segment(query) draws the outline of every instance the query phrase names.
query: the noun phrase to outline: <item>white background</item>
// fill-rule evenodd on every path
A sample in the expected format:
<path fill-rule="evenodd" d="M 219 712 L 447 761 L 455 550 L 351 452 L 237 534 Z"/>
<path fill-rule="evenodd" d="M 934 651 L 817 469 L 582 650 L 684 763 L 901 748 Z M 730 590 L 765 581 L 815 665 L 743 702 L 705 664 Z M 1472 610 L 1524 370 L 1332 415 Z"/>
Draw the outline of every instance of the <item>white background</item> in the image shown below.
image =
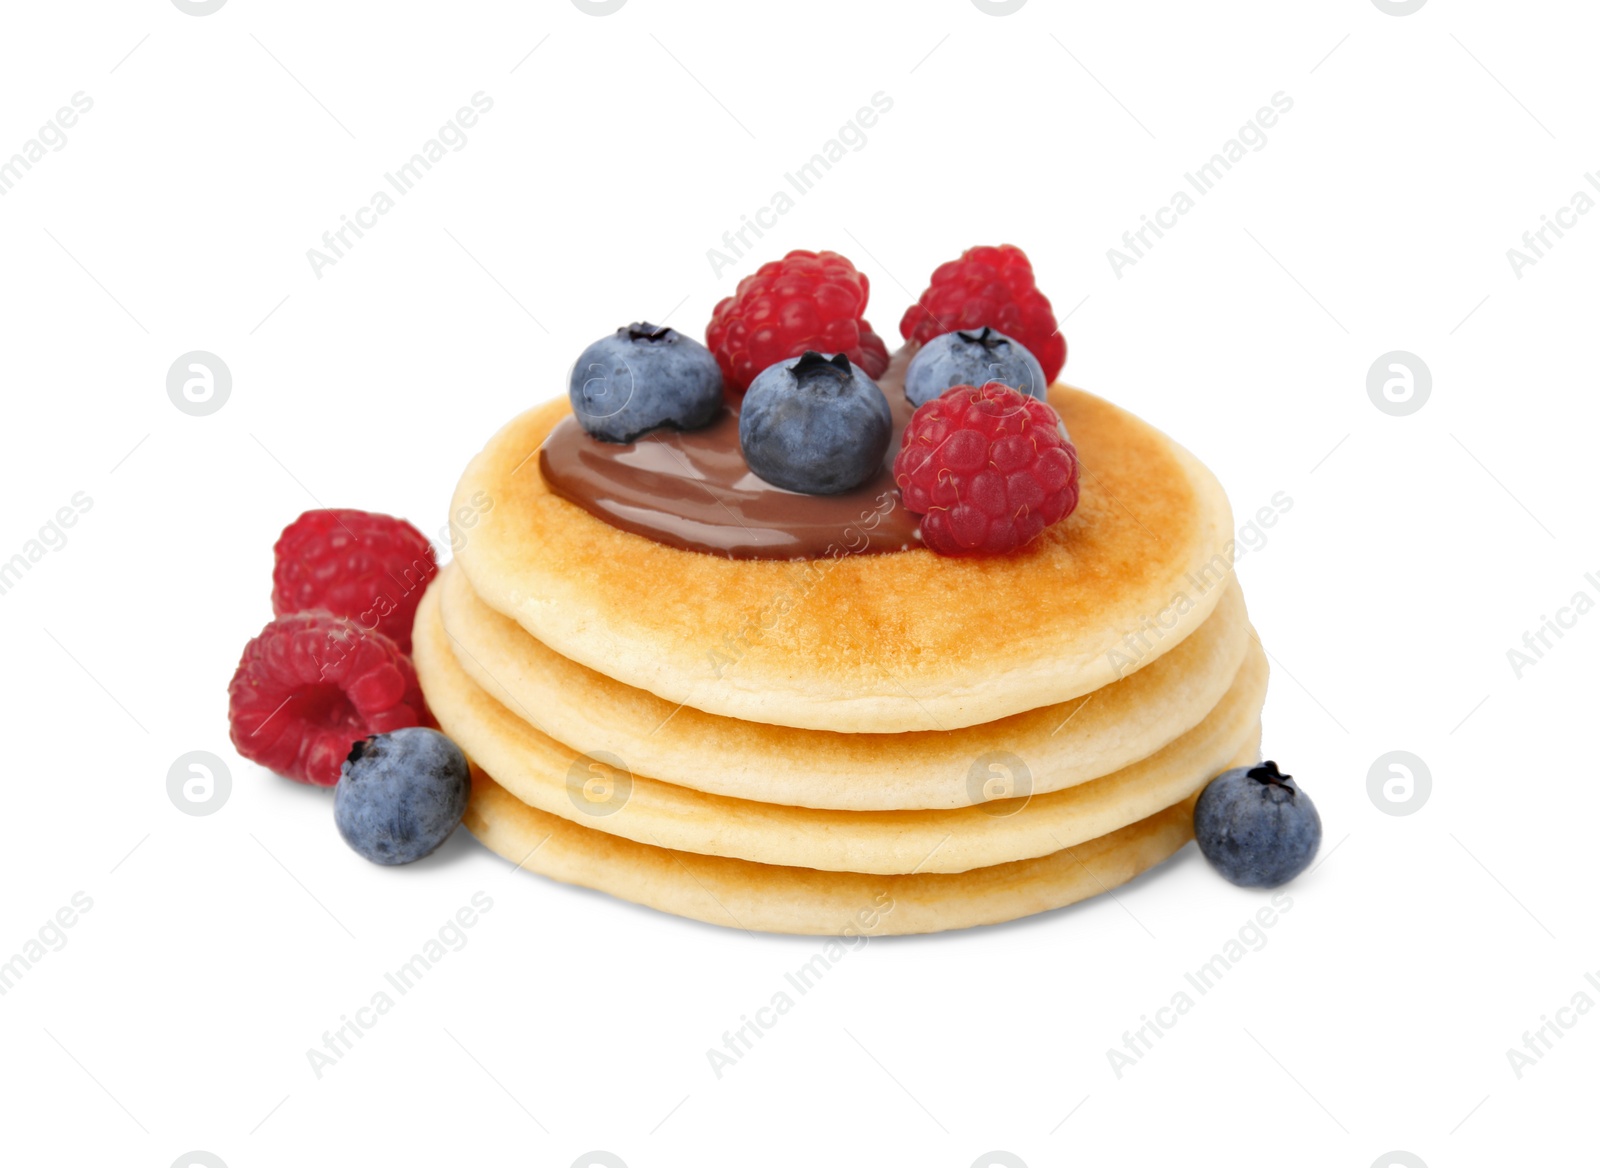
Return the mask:
<path fill-rule="evenodd" d="M 82 90 L 95 106 L 0 202 L 5 403 L 0 560 L 18 552 L 79 491 L 93 506 L 1 601 L 8 736 L 0 957 L 17 951 L 80 890 L 94 906 L 0 1001 L 0 1160 L 165 1166 L 199 1148 L 233 1168 L 281 1164 L 569 1163 L 590 1148 L 645 1165 L 969 1164 L 993 1148 L 1026 1162 L 1369 1165 L 1402 1148 L 1430 1166 L 1520 1163 L 1535 1146 L 1570 1145 L 1593 1106 L 1600 1018 L 1587 1014 L 1519 1080 L 1505 1054 L 1600 971 L 1592 882 L 1596 614 L 1587 615 L 1518 679 L 1506 653 L 1600 572 L 1592 513 L 1598 215 L 1588 215 L 1518 279 L 1505 254 L 1597 171 L 1592 5 L 1436 1 L 1398 18 L 1363 0 L 1230 5 L 1033 2 L 1000 19 L 963 0 L 763 6 L 635 0 L 603 19 L 556 0 L 445 5 L 239 0 L 198 18 L 163 0 L 8 6 L 0 36 L 0 159 Z M 322 504 L 400 513 L 436 533 L 458 471 L 501 421 L 556 392 L 583 344 L 641 316 L 700 335 L 711 308 L 753 264 L 795 247 L 840 249 L 872 277 L 871 319 L 886 339 L 934 266 L 970 244 L 1019 243 L 1066 323 L 1069 378 L 1152 419 L 1216 469 L 1243 520 L 1282 490 L 1294 506 L 1238 567 L 1274 669 L 1265 746 L 1318 800 L 1326 855 L 1266 940 L 1119 1079 L 1106 1056 L 1266 903 L 1217 879 L 1193 850 L 1115 896 L 1004 928 L 871 944 L 847 958 L 719 1081 L 705 1055 L 820 945 L 706 928 L 515 872 L 464 834 L 411 870 L 379 870 L 342 846 L 329 798 L 240 761 L 227 742 L 225 687 L 243 643 L 268 619 L 272 539 L 302 509 Z M 305 1056 L 478 890 L 495 905 L 450 957 L 319 1080 Z M 392 213 L 319 280 L 307 253 L 480 89 L 495 107 Z M 879 90 L 894 107 L 744 261 L 716 276 L 706 255 Z M 1280 90 L 1295 106 L 1174 230 L 1118 278 L 1105 255 Z M 232 398 L 211 417 L 185 416 L 166 397 L 167 368 L 190 349 L 217 353 L 233 371 Z M 1365 392 L 1368 366 L 1391 349 L 1413 352 L 1432 370 L 1432 398 L 1406 418 L 1380 412 Z M 227 759 L 233 793 L 215 815 L 182 815 L 166 795 L 167 768 L 194 749 Z M 1433 794 L 1412 816 L 1385 815 L 1367 794 L 1368 767 L 1392 749 L 1426 760 Z"/>

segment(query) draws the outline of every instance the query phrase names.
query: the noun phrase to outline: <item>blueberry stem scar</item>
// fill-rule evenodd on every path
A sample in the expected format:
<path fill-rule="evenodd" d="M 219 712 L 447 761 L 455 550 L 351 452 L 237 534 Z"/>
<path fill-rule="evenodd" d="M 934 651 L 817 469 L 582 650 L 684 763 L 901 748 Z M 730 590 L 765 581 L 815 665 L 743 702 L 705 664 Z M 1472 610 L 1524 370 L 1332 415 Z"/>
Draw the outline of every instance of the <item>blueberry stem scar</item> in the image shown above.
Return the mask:
<path fill-rule="evenodd" d="M 986 350 L 993 350 L 1006 343 L 1007 339 L 988 326 L 984 326 L 981 331 L 975 334 L 963 331 L 958 333 L 962 340 L 983 345 Z"/>
<path fill-rule="evenodd" d="M 1281 774 L 1275 761 L 1267 760 L 1259 765 L 1250 769 L 1247 773 L 1248 777 L 1266 785 L 1283 787 L 1292 791 L 1295 788 L 1289 787 L 1288 781 L 1293 779 L 1292 775 Z"/>
<path fill-rule="evenodd" d="M 831 376 L 843 383 L 852 377 L 849 359 L 841 353 L 829 358 L 814 350 L 807 350 L 795 365 L 790 367 L 790 371 L 799 382 L 806 382 L 821 376 Z"/>

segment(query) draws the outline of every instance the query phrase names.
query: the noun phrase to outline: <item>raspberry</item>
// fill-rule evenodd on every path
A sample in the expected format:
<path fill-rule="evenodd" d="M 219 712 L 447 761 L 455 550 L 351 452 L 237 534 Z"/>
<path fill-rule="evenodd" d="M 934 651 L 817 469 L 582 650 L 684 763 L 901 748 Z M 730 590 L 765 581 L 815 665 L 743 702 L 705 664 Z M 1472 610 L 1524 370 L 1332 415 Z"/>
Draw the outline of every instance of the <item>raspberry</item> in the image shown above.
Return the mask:
<path fill-rule="evenodd" d="M 890 359 L 886 344 L 863 319 L 861 323 L 860 347 L 862 360 L 854 362 L 875 381 L 887 370 Z"/>
<path fill-rule="evenodd" d="M 425 588 L 438 569 L 428 540 L 411 524 L 389 516 L 349 509 L 307 511 L 283 530 L 275 546 L 272 604 L 275 616 L 320 609 L 358 622 L 362 628 L 383 633 L 409 654 L 415 611 Z"/>
<path fill-rule="evenodd" d="M 918 408 L 908 424 L 892 468 L 906 508 L 922 516 L 921 533 L 924 545 L 942 555 L 1000 554 L 1021 547 L 1076 509 L 1079 493 L 1078 457 L 1056 412 L 1049 405 L 996 381 L 979 388 L 958 385 Z"/>
<path fill-rule="evenodd" d="M 907 310 L 899 326 L 903 338 L 923 344 L 936 336 L 959 329 L 977 329 L 987 326 L 1019 342 L 1037 358 L 1049 382 L 1054 382 L 1066 362 L 1067 345 L 1060 333 L 1048 299 L 1036 288 L 1031 264 L 1022 250 L 1012 245 L 970 247 L 959 258 L 936 267 L 918 303 Z"/>
<path fill-rule="evenodd" d="M 431 724 L 412 662 L 388 636 L 364 630 L 353 621 L 323 611 L 279 616 L 246 646 L 229 688 L 230 737 L 241 755 L 292 779 L 323 786 L 333 786 L 354 743 L 368 736 L 417 725 Z"/>
<path fill-rule="evenodd" d="M 862 317 L 869 296 L 869 281 L 846 257 L 830 251 L 812 252 L 797 250 L 761 266 L 756 273 L 741 280 L 734 295 L 718 302 L 706 331 L 707 346 L 715 353 L 729 391 L 741 394 L 761 371 L 780 361 L 813 350 L 828 354 L 842 353 L 876 380 L 889 366 L 886 346 Z"/>

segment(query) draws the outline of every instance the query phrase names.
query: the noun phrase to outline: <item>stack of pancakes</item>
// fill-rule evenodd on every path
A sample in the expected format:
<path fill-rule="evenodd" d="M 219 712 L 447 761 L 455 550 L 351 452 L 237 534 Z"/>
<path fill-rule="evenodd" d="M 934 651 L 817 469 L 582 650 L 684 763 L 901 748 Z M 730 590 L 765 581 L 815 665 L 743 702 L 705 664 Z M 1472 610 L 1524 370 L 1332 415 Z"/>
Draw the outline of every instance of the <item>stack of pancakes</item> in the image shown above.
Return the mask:
<path fill-rule="evenodd" d="M 1091 395 L 1058 385 L 1050 391 L 1082 459 L 1080 506 L 1018 555 L 952 560 L 923 550 L 794 561 L 730 559 L 678 548 L 617 529 L 548 490 L 536 452 L 569 405 L 556 400 L 513 419 L 466 469 L 451 508 L 457 557 L 428 590 L 415 624 L 415 663 L 432 713 L 475 763 L 467 825 L 487 846 L 526 869 L 691 918 L 748 930 L 831 935 L 918 933 L 994 923 L 1062 906 L 1114 887 L 1169 857 L 1191 838 L 1193 799 L 1212 776 L 1257 758 L 1267 670 L 1232 572 L 1231 512 L 1219 484 L 1195 458 L 1137 418 Z"/>

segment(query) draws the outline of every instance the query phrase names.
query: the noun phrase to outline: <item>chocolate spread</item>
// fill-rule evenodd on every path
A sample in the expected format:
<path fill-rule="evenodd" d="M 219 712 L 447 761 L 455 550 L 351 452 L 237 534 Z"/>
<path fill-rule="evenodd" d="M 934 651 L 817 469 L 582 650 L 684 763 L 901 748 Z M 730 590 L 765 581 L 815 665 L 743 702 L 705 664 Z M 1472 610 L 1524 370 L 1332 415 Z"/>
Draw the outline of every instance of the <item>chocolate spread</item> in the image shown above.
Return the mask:
<path fill-rule="evenodd" d="M 916 516 L 905 510 L 890 469 L 912 409 L 903 392 L 904 373 L 911 355 L 909 346 L 896 353 L 879 384 L 889 403 L 895 429 L 883 467 L 864 485 L 838 495 L 812 495 L 780 489 L 757 477 L 746 465 L 740 446 L 738 406 L 728 405 L 708 426 L 690 432 L 662 427 L 629 444 L 608 443 L 589 436 L 572 415 L 553 428 L 540 449 L 540 468 L 549 490 L 613 526 L 679 548 L 744 559 L 789 559 L 900 551 L 919 546 Z"/>

